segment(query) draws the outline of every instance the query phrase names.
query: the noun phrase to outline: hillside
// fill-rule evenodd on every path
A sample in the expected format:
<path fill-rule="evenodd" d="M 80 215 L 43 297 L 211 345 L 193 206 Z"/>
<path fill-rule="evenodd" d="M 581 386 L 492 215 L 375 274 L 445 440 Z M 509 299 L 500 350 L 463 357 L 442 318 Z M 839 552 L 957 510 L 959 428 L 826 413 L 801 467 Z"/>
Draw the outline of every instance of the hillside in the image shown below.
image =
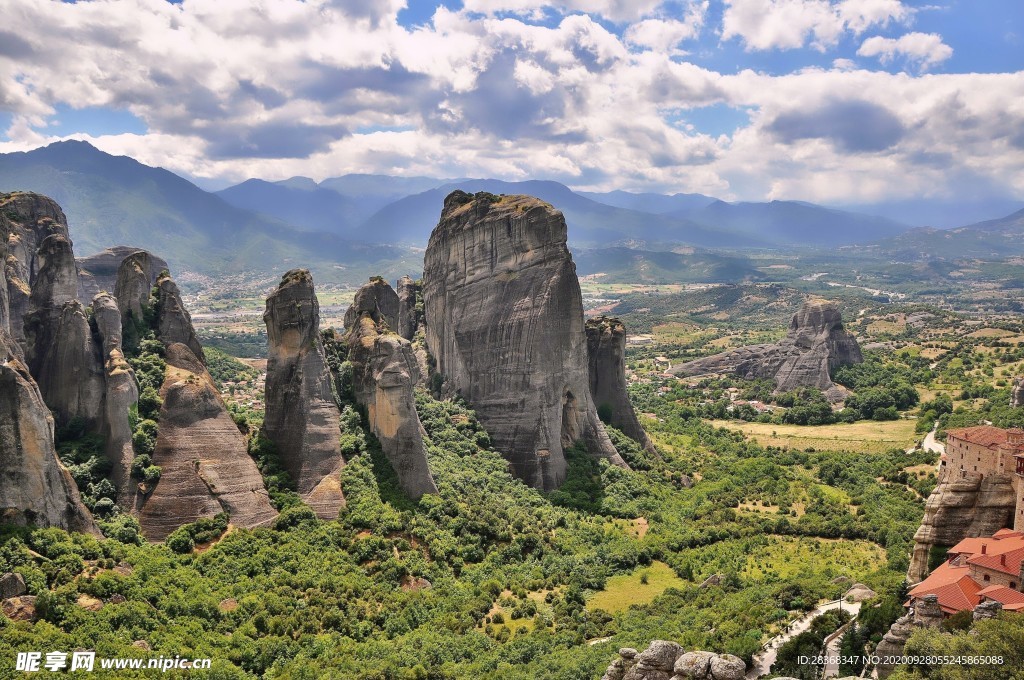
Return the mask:
<path fill-rule="evenodd" d="M 1024 209 L 1004 217 L 972 224 L 953 229 L 941 230 L 930 228 L 920 228 L 911 230 L 892 238 L 880 241 L 876 247 L 881 251 L 890 253 L 894 257 L 906 260 L 929 259 L 955 259 L 972 258 L 1001 260 L 1010 257 L 1024 255 Z"/>
<path fill-rule="evenodd" d="M 690 253 L 639 250 L 622 247 L 597 249 L 581 249 L 573 254 L 579 276 L 602 274 L 598 280 L 602 283 L 721 283 L 762 280 L 765 276 L 752 266 L 745 258 L 721 255 L 711 252 L 695 250 Z"/>

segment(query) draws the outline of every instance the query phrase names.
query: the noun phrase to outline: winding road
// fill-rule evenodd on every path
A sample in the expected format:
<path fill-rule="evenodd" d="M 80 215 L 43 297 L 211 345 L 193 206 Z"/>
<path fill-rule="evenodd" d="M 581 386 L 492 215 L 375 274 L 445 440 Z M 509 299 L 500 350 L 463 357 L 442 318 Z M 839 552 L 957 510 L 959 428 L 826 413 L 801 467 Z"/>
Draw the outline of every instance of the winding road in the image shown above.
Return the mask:
<path fill-rule="evenodd" d="M 764 675 L 768 675 L 777 658 L 778 649 L 786 642 L 809 629 L 814 619 L 829 611 L 837 610 L 841 607 L 856 617 L 862 603 L 849 603 L 842 600 L 835 600 L 820 605 L 800 619 L 789 625 L 787 631 L 777 636 L 764 645 L 762 651 L 752 657 L 752 665 L 745 676 L 749 680 L 754 680 Z"/>

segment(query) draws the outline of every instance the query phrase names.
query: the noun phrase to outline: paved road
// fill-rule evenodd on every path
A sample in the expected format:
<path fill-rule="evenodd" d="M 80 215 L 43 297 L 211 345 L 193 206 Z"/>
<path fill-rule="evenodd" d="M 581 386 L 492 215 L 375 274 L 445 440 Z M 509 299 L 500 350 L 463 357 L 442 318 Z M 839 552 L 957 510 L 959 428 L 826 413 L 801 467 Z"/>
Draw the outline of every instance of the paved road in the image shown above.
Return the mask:
<path fill-rule="evenodd" d="M 945 448 L 943 443 L 937 441 L 935 438 L 937 427 L 937 423 L 936 426 L 928 433 L 923 441 L 922 446 L 925 450 L 941 454 L 945 453 Z"/>
<path fill-rule="evenodd" d="M 839 677 L 839 667 L 838 658 L 840 654 L 840 646 L 844 635 L 838 635 L 827 644 L 825 654 L 831 660 L 825 666 L 823 676 L 826 679 Z"/>
<path fill-rule="evenodd" d="M 750 680 L 769 674 L 776 660 L 778 649 L 786 642 L 809 629 L 814 619 L 826 612 L 838 609 L 841 605 L 843 609 L 856 616 L 860 609 L 861 603 L 848 603 L 841 600 L 824 603 L 790 625 L 788 631 L 772 639 L 762 651 L 754 655 L 752 665 L 745 676 Z"/>

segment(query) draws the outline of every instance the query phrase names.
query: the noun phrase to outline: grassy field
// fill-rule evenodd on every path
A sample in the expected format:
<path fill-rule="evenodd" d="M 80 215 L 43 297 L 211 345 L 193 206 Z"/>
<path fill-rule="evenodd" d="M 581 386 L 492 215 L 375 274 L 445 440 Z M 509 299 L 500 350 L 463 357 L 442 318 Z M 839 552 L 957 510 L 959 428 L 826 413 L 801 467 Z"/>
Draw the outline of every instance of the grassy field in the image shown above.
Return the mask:
<path fill-rule="evenodd" d="M 779 537 L 771 537 L 769 545 L 759 548 L 750 554 L 741 571 L 742 577 L 756 579 L 792 578 L 801 574 L 821 572 L 824 567 L 837 570 L 843 575 L 855 580 L 862 580 L 884 563 L 886 558 L 884 549 L 874 543 L 859 540 Z"/>
<path fill-rule="evenodd" d="M 592 595 L 586 602 L 589 609 L 602 609 L 608 612 L 617 612 L 635 604 L 646 604 L 671 587 L 682 587 L 686 582 L 679 578 L 667 564 L 655 561 L 649 566 L 637 568 L 632 574 L 609 577 L 603 590 Z M 643 583 L 645 574 L 647 583 Z"/>
<path fill-rule="evenodd" d="M 712 425 L 740 431 L 766 446 L 783 446 L 802 450 L 810 447 L 818 450 L 847 451 L 865 453 L 882 453 L 892 448 L 906 449 L 913 446 L 918 437 L 915 433 L 915 420 L 901 420 L 881 422 L 873 421 L 861 421 L 856 423 L 815 426 L 788 425 L 725 420 L 709 421 Z"/>

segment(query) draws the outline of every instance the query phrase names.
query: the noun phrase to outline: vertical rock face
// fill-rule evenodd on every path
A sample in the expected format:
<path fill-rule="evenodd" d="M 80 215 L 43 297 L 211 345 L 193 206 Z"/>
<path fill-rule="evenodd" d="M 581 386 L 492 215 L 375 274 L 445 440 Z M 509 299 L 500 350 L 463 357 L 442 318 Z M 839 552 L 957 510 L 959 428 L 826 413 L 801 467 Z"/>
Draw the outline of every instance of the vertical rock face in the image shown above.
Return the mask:
<path fill-rule="evenodd" d="M 356 302 L 345 314 L 354 320 L 348 332 L 349 359 L 353 366 L 353 383 L 356 401 L 366 407 L 371 429 L 380 442 L 383 452 L 396 472 L 403 490 L 412 498 L 418 499 L 425 493 L 436 493 L 437 489 L 428 466 L 421 433 L 421 426 L 415 407 L 413 388 L 419 380 L 419 368 L 410 343 L 388 328 L 380 315 L 380 309 L 375 303 L 375 295 L 356 295 Z M 376 285 L 370 282 L 364 288 Z"/>
<path fill-rule="evenodd" d="M 346 332 L 354 327 L 358 316 L 356 310 L 372 311 L 374 317 L 387 325 L 390 330 L 398 332 L 400 305 L 400 300 L 394 289 L 381 277 L 372 277 L 368 283 L 363 285 L 357 292 L 353 303 L 346 312 L 344 322 Z"/>
<path fill-rule="evenodd" d="M 1012 407 L 1017 408 L 1024 406 L 1024 378 L 1019 377 L 1014 379 L 1011 395 L 1010 404 Z"/>
<path fill-rule="evenodd" d="M 117 269 L 113 284 L 113 289 L 122 318 L 127 318 L 129 314 L 137 320 L 142 319 L 143 309 L 149 302 L 152 287 L 157 282 L 160 272 L 167 270 L 166 263 L 145 251 L 140 250 L 130 253 L 122 259 Z M 109 282 L 109 278 L 104 276 L 103 282 Z M 180 295 L 176 301 L 180 308 Z M 168 295 L 173 294 L 168 289 Z"/>
<path fill-rule="evenodd" d="M 397 281 L 398 313 L 397 326 L 394 330 L 402 337 L 407 340 L 412 340 L 417 330 L 416 303 L 418 288 L 415 282 L 408 276 L 404 276 Z"/>
<path fill-rule="evenodd" d="M 880 662 L 876 665 L 877 677 L 883 680 L 891 675 L 897 665 L 885 663 L 885 659 L 902 656 L 907 641 L 915 630 L 922 628 L 934 629 L 939 627 L 944 617 L 936 595 L 930 593 L 917 602 L 916 611 L 912 614 L 906 614 L 895 621 L 879 643 L 875 651 L 875 656 L 880 657 Z"/>
<path fill-rule="evenodd" d="M 104 291 L 113 292 L 120 301 L 116 288 L 120 268 L 126 259 L 140 253 L 139 262 L 148 275 L 148 287 L 152 288 L 160 272 L 169 269 L 166 261 L 141 249 L 128 246 L 116 246 L 89 256 L 77 258 L 79 274 L 79 299 L 84 300 L 92 299 L 97 294 Z M 148 288 L 144 293 L 149 294 Z"/>
<path fill-rule="evenodd" d="M 628 396 L 625 375 L 625 346 L 626 336 L 625 327 L 618 318 L 601 316 L 587 320 L 586 325 L 589 365 L 590 392 L 599 414 L 617 428 L 651 452 L 655 450 L 652 442 L 640 424 Z"/>
<path fill-rule="evenodd" d="M 69 239 L 69 234 L 66 217 L 58 204 L 47 197 L 32 193 L 13 193 L 0 200 L 0 211 L 16 216 L 16 219 L 10 221 L 10 232 L 8 238 L 9 256 L 13 258 L 11 265 L 18 277 L 29 286 L 34 286 L 36 275 L 39 269 L 37 254 L 42 243 L 49 235 L 58 235 Z"/>
<path fill-rule="evenodd" d="M 159 340 L 166 345 L 177 343 L 185 344 L 195 357 L 205 364 L 205 355 L 192 325 L 190 316 L 182 301 L 178 287 L 169 275 L 161 275 L 157 281 L 157 335 Z"/>
<path fill-rule="evenodd" d="M 90 429 L 96 429 L 102 412 L 104 388 L 99 349 L 95 344 L 85 310 L 77 299 L 77 273 L 70 242 L 63 236 L 54 234 L 44 239 L 37 254 L 38 269 L 30 297 L 30 312 L 25 316 L 24 347 L 28 365 L 46 403 L 56 416 L 58 426 L 62 426 L 76 418 L 82 418 Z"/>
<path fill-rule="evenodd" d="M 92 306 L 97 332 L 101 340 L 105 385 L 103 429 L 107 456 L 112 465 L 111 478 L 118 490 L 118 504 L 123 510 L 135 510 L 137 486 L 131 481 L 131 464 L 135 454 L 132 443 L 132 431 L 129 413 L 131 407 L 138 402 L 138 386 L 132 369 L 126 360 L 121 350 L 122 336 L 121 315 L 117 300 L 108 293 L 99 293 L 93 299 Z"/>
<path fill-rule="evenodd" d="M 977 473 L 967 473 L 964 477 L 955 479 L 943 479 L 936 487 L 926 502 L 924 518 L 914 537 L 914 547 L 910 566 L 908 570 L 908 580 L 912 583 L 920 582 L 929 574 L 929 556 L 933 547 L 951 547 L 965 538 L 992 534 L 1001 528 L 1012 527 L 1015 508 L 1015 498 L 1011 478 L 1007 475 L 998 474 L 983 476 Z"/>
<path fill-rule="evenodd" d="M 340 414 L 332 388 L 332 381 L 319 332 L 319 305 L 314 292 L 312 277 L 307 270 L 291 270 L 284 275 L 278 289 L 268 296 L 264 318 L 267 327 L 269 351 L 266 384 L 266 409 L 264 433 L 275 444 L 282 461 L 298 488 L 299 493 L 322 519 L 336 519 L 344 500 L 339 474 L 345 463 L 340 450 Z"/>
<path fill-rule="evenodd" d="M 574 264 L 566 244 L 566 224 L 560 212 L 540 200 L 525 196 L 470 195 L 457 190 L 446 198 L 440 221 L 431 235 L 426 253 L 423 285 L 427 342 L 449 391 L 460 393 L 471 403 L 499 451 L 507 458 L 514 474 L 536 488 L 555 489 L 564 479 L 567 467 L 563 449 L 583 439 L 591 454 L 624 466 L 600 422 L 590 396 L 586 340 L 580 290 Z"/>
<path fill-rule="evenodd" d="M 167 370 L 161 392 L 163 402 L 158 419 L 158 435 L 153 461 L 162 471 L 160 479 L 142 502 L 139 518 L 145 537 L 150 540 L 163 540 L 178 526 L 225 511 L 230 513 L 232 524 L 244 527 L 256 527 L 267 523 L 276 516 L 258 469 L 247 453 L 245 441 L 231 417 L 203 364 L 185 344 L 173 343 L 166 347 Z"/>
<path fill-rule="evenodd" d="M 24 525 L 31 523 L 42 526 L 54 526 L 70 530 L 99 534 L 89 513 L 82 503 L 76 485 L 68 472 L 60 463 L 55 452 L 53 436 L 53 421 L 36 385 L 26 367 L 11 350 L 4 339 L 0 338 L 0 522 Z"/>
<path fill-rule="evenodd" d="M 830 373 L 839 366 L 860 363 L 864 360 L 856 340 L 843 326 L 840 312 L 834 303 L 823 301 L 807 301 L 792 317 L 786 338 L 775 344 L 752 345 L 685 363 L 672 369 L 676 375 L 689 376 L 708 374 L 733 374 L 747 379 L 764 378 L 774 379 L 777 393 L 804 387 L 817 387 L 832 401 L 842 400 L 847 392 L 832 382 Z"/>

